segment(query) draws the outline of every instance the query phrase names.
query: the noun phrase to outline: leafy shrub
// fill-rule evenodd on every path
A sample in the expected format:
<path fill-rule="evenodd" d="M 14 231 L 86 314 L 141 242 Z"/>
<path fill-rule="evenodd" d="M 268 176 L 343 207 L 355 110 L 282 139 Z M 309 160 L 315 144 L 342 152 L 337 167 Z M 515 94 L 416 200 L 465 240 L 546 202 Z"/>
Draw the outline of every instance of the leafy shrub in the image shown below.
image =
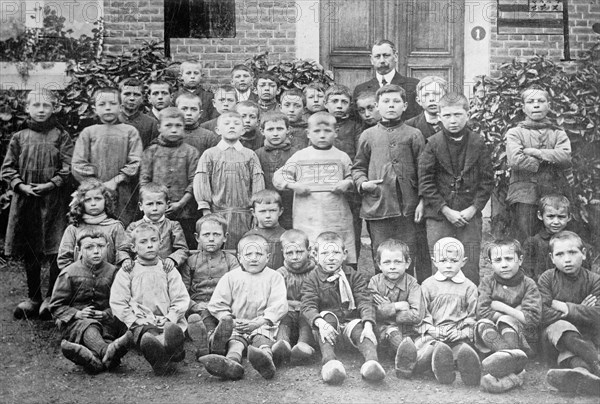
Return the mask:
<path fill-rule="evenodd" d="M 471 122 L 473 129 L 482 133 L 491 147 L 496 179 L 496 197 L 502 204 L 508 185 L 509 170 L 506 163 L 505 136 L 508 129 L 515 126 L 525 118 L 522 108 L 521 91 L 532 85 L 537 84 L 548 90 L 551 97 L 551 110 L 549 117 L 564 128 L 570 139 L 572 147 L 572 158 L 575 177 L 574 192 L 576 196 L 574 213 L 576 218 L 593 227 L 590 231 L 594 233 L 600 225 L 595 213 L 600 203 L 600 66 L 595 45 L 586 58 L 578 62 L 574 71 L 569 71 L 539 55 L 526 60 L 516 60 L 501 66 L 499 78 L 481 77 L 475 87 L 475 95 L 471 107 Z M 495 209 L 493 215 L 502 212 L 502 209 Z"/>

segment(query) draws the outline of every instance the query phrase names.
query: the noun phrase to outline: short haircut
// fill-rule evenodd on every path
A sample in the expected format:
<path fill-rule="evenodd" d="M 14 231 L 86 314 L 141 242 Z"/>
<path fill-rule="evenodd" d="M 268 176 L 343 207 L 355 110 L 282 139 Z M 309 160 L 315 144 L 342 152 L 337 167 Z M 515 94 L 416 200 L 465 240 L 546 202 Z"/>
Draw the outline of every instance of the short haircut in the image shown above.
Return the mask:
<path fill-rule="evenodd" d="M 539 93 L 543 94 L 546 98 L 548 100 L 550 100 L 549 92 L 543 87 L 537 84 L 535 84 L 528 87 L 520 93 L 520 96 L 523 102 L 524 101 L 526 100 L 524 99 L 532 93 Z"/>
<path fill-rule="evenodd" d="M 229 117 L 233 117 L 237 118 L 241 120 L 242 118 L 240 114 L 235 111 L 233 111 L 229 110 L 231 111 L 226 111 L 221 114 L 217 119 L 217 125 L 224 119 Z"/>
<path fill-rule="evenodd" d="M 177 118 L 181 120 L 182 121 L 184 121 L 184 115 L 182 111 L 175 107 L 169 107 L 162 109 L 159 113 L 159 120 L 161 123 L 164 119 L 169 118 Z"/>
<path fill-rule="evenodd" d="M 469 112 L 469 101 L 464 95 L 459 93 L 452 92 L 444 95 L 440 100 L 438 105 L 440 112 L 443 107 L 462 107 L 465 111 Z"/>
<path fill-rule="evenodd" d="M 94 105 L 97 101 L 98 97 L 102 94 L 115 94 L 117 97 L 120 104 L 121 100 L 120 92 L 117 88 L 113 87 L 100 87 L 93 92 L 92 97 L 92 102 Z"/>
<path fill-rule="evenodd" d="M 81 248 L 81 243 L 84 239 L 89 238 L 102 238 L 107 243 L 109 242 L 108 238 L 106 234 L 98 230 L 94 229 L 90 229 L 86 228 L 77 234 L 76 241 L 76 245 Z"/>
<path fill-rule="evenodd" d="M 236 90 L 232 85 L 228 84 L 221 84 L 223 85 L 219 85 L 214 91 L 214 93 L 215 95 L 220 92 L 229 93 L 234 93 L 237 101 L 237 94 Z"/>
<path fill-rule="evenodd" d="M 397 49 L 395 43 L 389 40 L 385 39 L 378 39 L 373 45 L 371 49 L 376 46 L 389 45 L 394 53 L 398 52 L 397 51 Z"/>
<path fill-rule="evenodd" d="M 268 122 L 283 121 L 287 129 L 290 125 L 289 123 L 289 119 L 286 115 L 279 111 L 269 111 L 261 115 L 260 122 L 260 126 L 264 131 L 265 124 Z"/>
<path fill-rule="evenodd" d="M 417 94 L 426 86 L 434 83 L 438 85 L 440 89 L 441 89 L 445 92 L 449 91 L 448 90 L 448 83 L 444 78 L 437 76 L 426 76 L 419 81 L 416 87 L 416 92 Z"/>
<path fill-rule="evenodd" d="M 237 245 L 237 250 L 238 254 L 243 254 L 242 247 L 250 243 L 260 244 L 265 246 L 266 248 L 264 252 L 268 254 L 268 242 L 266 238 L 261 235 L 257 234 L 247 234 L 242 237 L 239 241 Z"/>
<path fill-rule="evenodd" d="M 234 66 L 233 67 L 231 71 L 232 75 L 235 71 L 244 71 L 248 72 L 252 77 L 253 73 L 252 69 L 248 66 L 244 64 L 238 64 Z"/>
<path fill-rule="evenodd" d="M 406 261 L 410 260 L 410 251 L 409 246 L 405 243 L 399 240 L 395 239 L 388 239 L 379 245 L 376 252 L 376 262 L 380 264 L 381 256 L 383 251 L 397 251 L 401 252 L 403 256 Z"/>
<path fill-rule="evenodd" d="M 319 244 L 326 243 L 332 243 L 339 244 L 345 250 L 345 243 L 343 237 L 336 233 L 331 231 L 327 231 L 319 234 L 315 241 L 315 249 L 319 250 L 318 249 Z"/>
<path fill-rule="evenodd" d="M 151 182 L 144 185 L 140 186 L 139 195 L 139 202 L 143 202 L 144 193 L 162 193 L 165 197 L 165 201 L 168 202 L 169 200 L 169 193 L 168 188 L 164 185 L 156 183 Z"/>
<path fill-rule="evenodd" d="M 178 96 L 177 97 L 175 101 L 175 105 L 178 106 L 179 104 L 179 100 L 192 100 L 197 102 L 199 106 L 200 109 L 202 109 L 202 101 L 200 97 L 198 95 L 187 92 L 183 92 Z"/>
<path fill-rule="evenodd" d="M 277 86 L 278 88 L 280 84 L 279 78 L 274 74 L 269 72 L 261 72 L 256 75 L 255 80 L 255 84 L 257 84 L 260 79 L 273 81 Z"/>
<path fill-rule="evenodd" d="M 283 101 L 283 97 L 287 96 L 294 97 L 298 97 L 301 99 L 303 106 L 306 106 L 306 98 L 304 94 L 300 89 L 296 88 L 291 88 L 293 89 L 288 89 L 283 91 L 279 98 L 281 103 Z"/>
<path fill-rule="evenodd" d="M 495 239 L 488 245 L 487 252 L 487 258 L 491 259 L 492 250 L 496 248 L 506 246 L 513 247 L 515 254 L 519 257 L 523 257 L 523 251 L 521 243 L 517 240 L 512 238 L 504 237 L 506 238 L 499 238 Z"/>
<path fill-rule="evenodd" d="M 138 235 L 144 231 L 151 231 L 157 234 L 159 239 L 161 238 L 160 233 L 158 227 L 151 223 L 142 221 L 142 223 L 141 223 L 130 232 L 131 238 L 131 244 L 134 245 L 137 241 Z"/>
<path fill-rule="evenodd" d="M 570 214 L 570 201 L 566 196 L 557 194 L 549 194 L 541 197 L 538 203 L 538 214 L 543 215 L 547 207 L 552 207 L 558 210 L 564 208 L 566 208 L 568 214 Z"/>
<path fill-rule="evenodd" d="M 280 241 L 282 245 L 290 243 L 296 241 L 301 241 L 307 249 L 310 247 L 310 242 L 308 237 L 306 233 L 300 230 L 296 229 L 291 229 L 285 231 L 280 237 Z"/>
<path fill-rule="evenodd" d="M 182 72 L 186 66 L 197 66 L 201 71 L 202 66 L 200 62 L 194 61 L 185 61 L 180 64 L 180 72 Z"/>
<path fill-rule="evenodd" d="M 556 241 L 565 240 L 572 240 L 577 243 L 577 247 L 581 251 L 583 250 L 584 246 L 583 242 L 580 236 L 576 233 L 571 231 L 564 230 L 555 234 L 550 238 L 549 245 L 550 254 L 553 254 L 554 250 L 554 245 Z"/>
<path fill-rule="evenodd" d="M 358 94 L 355 100 L 355 103 L 358 103 L 359 100 L 363 100 L 367 99 L 372 98 L 377 101 L 377 97 L 375 91 L 373 91 L 367 90 L 369 91 L 364 91 Z"/>
<path fill-rule="evenodd" d="M 267 204 L 276 203 L 281 209 L 282 205 L 282 200 L 280 194 L 276 191 L 269 189 L 264 189 L 253 194 L 251 198 L 251 202 L 252 208 L 256 208 L 256 204 Z"/>
<path fill-rule="evenodd" d="M 324 98 L 324 102 L 327 103 L 330 97 L 336 95 L 341 95 L 346 96 L 351 102 L 352 98 L 352 95 L 348 87 L 343 85 L 338 84 L 334 84 L 326 90 Z"/>
<path fill-rule="evenodd" d="M 436 242 L 433 248 L 433 257 L 437 260 L 438 257 L 442 257 L 446 256 L 449 251 L 458 251 L 461 257 L 465 258 L 465 252 L 463 244 L 457 239 L 452 237 L 443 237 Z"/>
<path fill-rule="evenodd" d="M 148 86 L 149 86 L 150 90 L 152 86 L 159 86 L 166 85 L 168 88 L 169 93 L 172 93 L 172 85 L 169 83 L 165 81 L 161 80 L 156 80 L 151 82 L 150 82 Z"/>
<path fill-rule="evenodd" d="M 251 100 L 244 100 L 246 101 L 241 101 L 236 104 L 233 109 L 234 111 L 239 112 L 239 108 L 242 107 L 253 108 L 257 111 L 257 115 L 260 116 L 260 108 L 257 103 Z"/>
<path fill-rule="evenodd" d="M 399 93 L 401 97 L 402 100 L 406 102 L 406 91 L 401 87 L 397 85 L 393 84 L 388 84 L 379 88 L 376 92 L 376 101 L 379 101 L 380 97 L 384 94 L 391 93 Z"/>
<path fill-rule="evenodd" d="M 55 106 L 58 104 L 58 98 L 57 94 L 53 91 L 48 89 L 43 88 L 39 89 L 31 90 L 27 95 L 26 101 L 28 105 L 33 101 L 41 101 L 48 102 Z"/>
<path fill-rule="evenodd" d="M 227 233 L 228 223 L 226 219 L 222 215 L 214 213 L 211 213 L 204 216 L 197 220 L 195 227 L 196 233 L 200 234 L 201 230 L 203 224 L 209 222 L 215 223 L 221 226 L 224 235 Z"/>
<path fill-rule="evenodd" d="M 314 90 L 319 91 L 325 94 L 326 88 L 327 87 L 323 84 L 318 82 L 311 82 L 304 87 L 302 91 L 305 96 L 306 96 L 308 90 Z"/>
<path fill-rule="evenodd" d="M 119 85 L 119 91 L 123 91 L 124 86 L 140 87 L 143 92 L 144 83 L 138 79 L 134 78 L 127 78 L 122 81 Z"/>
<path fill-rule="evenodd" d="M 313 114 L 307 119 L 309 129 L 311 125 L 326 124 L 331 126 L 335 126 L 336 122 L 337 122 L 335 117 L 331 114 L 327 112 L 323 111 L 321 111 Z"/>

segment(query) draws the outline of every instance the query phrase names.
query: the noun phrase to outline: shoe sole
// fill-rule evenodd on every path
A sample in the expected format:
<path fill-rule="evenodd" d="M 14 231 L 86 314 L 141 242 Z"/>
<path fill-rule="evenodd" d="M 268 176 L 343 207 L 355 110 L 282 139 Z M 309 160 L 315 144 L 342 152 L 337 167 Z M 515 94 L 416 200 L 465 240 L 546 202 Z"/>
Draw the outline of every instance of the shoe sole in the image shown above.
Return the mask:
<path fill-rule="evenodd" d="M 260 348 L 255 348 L 249 345 L 248 350 L 248 360 L 254 369 L 258 371 L 264 379 L 271 379 L 274 377 L 276 369 L 272 359 L 269 356 L 264 350 Z"/>
<path fill-rule="evenodd" d="M 450 384 L 454 382 L 456 377 L 454 369 L 454 362 L 452 350 L 449 346 L 443 343 L 437 343 L 434 349 L 432 357 L 432 370 L 437 380 L 442 384 Z"/>
<path fill-rule="evenodd" d="M 200 358 L 199 360 L 204 366 L 208 373 L 219 378 L 231 380 L 239 380 L 243 378 L 244 374 L 244 369 L 242 365 L 228 358 L 218 355 L 210 354 Z"/>
<path fill-rule="evenodd" d="M 199 321 L 193 321 L 195 320 L 190 321 L 191 315 L 188 319 L 188 334 L 193 343 L 196 350 L 196 359 L 209 354 L 208 335 L 206 327 L 202 322 L 199 315 L 198 317 Z"/>
<path fill-rule="evenodd" d="M 107 353 L 102 361 L 108 369 L 113 369 L 120 364 L 120 360 L 128 351 L 131 344 L 132 337 L 132 333 L 128 330 L 124 335 L 118 338 L 111 343 L 107 349 Z M 113 353 L 109 357 L 109 352 Z"/>
<path fill-rule="evenodd" d="M 288 342 L 283 340 L 279 340 L 272 347 L 273 361 L 276 367 L 281 365 L 285 363 L 289 363 L 291 355 L 291 349 Z"/>
<path fill-rule="evenodd" d="M 299 343 L 293 347 L 291 351 L 290 360 L 293 363 L 302 363 L 307 361 L 313 358 L 314 353 L 314 349 L 309 345 L 305 343 Z"/>
<path fill-rule="evenodd" d="M 345 368 L 342 363 L 337 360 L 331 360 L 322 366 L 321 374 L 323 381 L 328 384 L 341 384 L 345 380 L 346 376 Z"/>
<path fill-rule="evenodd" d="M 101 372 L 104 368 L 102 363 L 94 354 L 94 353 L 85 346 L 73 343 L 63 340 L 61 343 L 61 350 L 65 358 L 78 365 L 83 366 L 86 371 L 93 374 Z"/>
<path fill-rule="evenodd" d="M 410 378 L 411 376 L 417 361 L 417 349 L 413 342 L 405 338 L 400 344 L 397 350 L 395 358 L 395 366 L 396 376 L 400 378 Z"/>
<path fill-rule="evenodd" d="M 385 371 L 381 365 L 377 361 L 372 360 L 372 361 L 365 362 L 361 368 L 361 377 L 366 380 L 372 382 L 379 382 L 385 378 Z"/>
<path fill-rule="evenodd" d="M 213 339 L 211 347 L 211 353 L 225 356 L 227 349 L 227 345 L 233 331 L 233 320 L 231 317 L 227 317 L 220 321 L 215 330 L 213 335 Z"/>
<path fill-rule="evenodd" d="M 600 396 L 600 378 L 584 370 L 574 369 L 551 369 L 547 374 L 547 383 L 556 388 L 560 391 L 587 395 Z"/>
<path fill-rule="evenodd" d="M 168 359 L 164 346 L 153 336 L 148 334 L 144 334 L 141 339 L 140 344 L 140 349 L 144 357 L 150 364 L 157 375 L 162 375 L 168 371 L 167 367 Z"/>
<path fill-rule="evenodd" d="M 481 376 L 481 364 L 477 354 L 469 345 L 463 345 L 459 350 L 457 356 L 457 364 L 461 379 L 466 386 L 477 386 L 480 384 Z"/>
<path fill-rule="evenodd" d="M 482 361 L 482 371 L 485 375 L 487 373 L 499 379 L 507 376 L 511 374 L 519 374 L 524 368 L 528 359 L 523 351 L 523 355 L 514 355 L 507 351 L 501 351 L 493 353 Z"/>

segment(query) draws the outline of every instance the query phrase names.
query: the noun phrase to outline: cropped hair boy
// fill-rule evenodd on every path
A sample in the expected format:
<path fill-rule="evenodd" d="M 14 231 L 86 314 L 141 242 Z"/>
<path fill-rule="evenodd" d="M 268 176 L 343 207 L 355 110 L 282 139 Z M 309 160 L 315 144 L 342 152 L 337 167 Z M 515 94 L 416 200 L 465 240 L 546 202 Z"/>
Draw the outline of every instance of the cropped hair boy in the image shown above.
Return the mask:
<path fill-rule="evenodd" d="M 279 90 L 280 82 L 275 74 L 268 72 L 261 72 L 256 75 L 255 80 L 255 87 L 254 91 L 256 91 L 258 98 L 257 102 L 262 113 L 274 110 L 277 108 L 277 97 Z"/>
<path fill-rule="evenodd" d="M 173 90 L 171 84 L 165 81 L 159 80 L 149 82 L 148 87 L 148 99 L 151 105 L 151 111 L 147 115 L 159 122 L 159 112 L 163 109 L 170 107 L 174 100 L 172 97 Z"/>
<path fill-rule="evenodd" d="M 204 89 L 201 84 L 202 73 L 201 72 L 201 64 L 198 62 L 182 62 L 180 66 L 180 74 L 179 78 L 182 84 L 179 88 L 173 95 L 173 99 L 176 100 L 178 96 L 184 93 L 190 93 L 199 96 L 204 109 L 199 119 L 200 124 L 214 118 L 213 117 L 214 113 L 213 98 L 213 93 Z"/>
<path fill-rule="evenodd" d="M 201 124 L 201 128 L 207 129 L 214 132 L 217 124 L 217 118 L 222 114 L 233 109 L 237 102 L 237 93 L 234 87 L 228 84 L 224 84 L 217 87 L 214 91 L 214 98 L 212 99 L 213 111 L 209 120 Z"/>
<path fill-rule="evenodd" d="M 220 137 L 214 132 L 208 129 L 202 128 L 200 124 L 203 108 L 202 100 L 199 96 L 191 93 L 183 93 L 175 99 L 175 105 L 181 110 L 184 115 L 184 143 L 191 145 L 197 149 L 200 157 L 207 149 L 215 146 L 220 141 Z"/>
<path fill-rule="evenodd" d="M 416 88 L 416 101 L 424 110 L 418 115 L 405 121 L 408 126 L 414 127 L 420 130 L 426 140 L 433 135 L 442 129 L 438 114 L 439 110 L 439 101 L 448 91 L 448 84 L 446 80 L 437 76 L 426 76 L 419 81 Z"/>
<path fill-rule="evenodd" d="M 264 137 L 259 127 L 260 109 L 256 103 L 248 100 L 237 103 L 233 109 L 241 115 L 244 129 L 244 134 L 240 137 L 240 141 L 244 147 L 248 148 L 255 151 L 264 146 Z"/>
<path fill-rule="evenodd" d="M 134 126 L 137 130 L 142 141 L 143 148 L 145 149 L 159 136 L 158 126 L 156 120 L 143 113 L 144 106 L 144 83 L 138 79 L 132 78 L 127 78 L 120 83 L 119 88 L 122 103 L 119 115 L 119 122 Z"/>
<path fill-rule="evenodd" d="M 244 64 L 238 64 L 232 67 L 231 74 L 231 84 L 235 89 L 237 94 L 237 98 L 239 102 L 248 100 L 256 102 L 258 98 L 255 92 L 253 92 L 253 73 L 252 69 L 248 66 Z"/>

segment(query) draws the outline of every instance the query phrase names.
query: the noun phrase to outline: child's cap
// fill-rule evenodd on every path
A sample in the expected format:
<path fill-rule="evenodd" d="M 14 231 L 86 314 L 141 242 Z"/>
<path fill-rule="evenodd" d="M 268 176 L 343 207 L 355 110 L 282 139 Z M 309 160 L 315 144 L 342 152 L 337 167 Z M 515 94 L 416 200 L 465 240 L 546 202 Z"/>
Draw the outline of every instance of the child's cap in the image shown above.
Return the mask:
<path fill-rule="evenodd" d="M 331 126 L 335 126 L 336 122 L 336 118 L 330 113 L 324 111 L 320 111 L 313 114 L 308 118 L 307 122 L 309 127 L 316 125 L 324 124 Z"/>
<path fill-rule="evenodd" d="M 143 203 L 144 194 L 152 193 L 156 193 L 163 194 L 165 199 L 165 203 L 169 201 L 169 193 L 168 189 L 165 185 L 151 182 L 141 186 L 139 192 L 139 201 Z"/>
<path fill-rule="evenodd" d="M 406 101 L 406 91 L 401 87 L 397 85 L 393 84 L 388 84 L 379 88 L 376 92 L 376 99 L 378 102 L 380 98 L 383 94 L 392 93 L 399 93 L 403 101 Z"/>
<path fill-rule="evenodd" d="M 402 253 L 403 257 L 406 261 L 410 261 L 410 251 L 409 246 L 405 243 L 399 240 L 395 239 L 388 239 L 379 245 L 376 252 L 376 262 L 380 263 L 381 257 L 383 251 L 397 251 Z"/>
<path fill-rule="evenodd" d="M 452 92 L 453 93 L 448 93 L 443 96 L 439 101 L 438 106 L 440 111 L 445 107 L 462 107 L 465 111 L 469 112 L 469 102 L 467 98 L 463 94 Z"/>
<path fill-rule="evenodd" d="M 300 230 L 296 229 L 291 229 L 285 231 L 280 237 L 280 241 L 283 246 L 290 243 L 299 242 L 305 246 L 308 249 L 310 245 L 309 239 L 306 233 Z"/>
<path fill-rule="evenodd" d="M 439 89 L 443 90 L 445 94 L 448 90 L 448 83 L 444 78 L 436 76 L 426 76 L 419 81 L 416 87 L 416 92 L 417 94 L 426 86 L 433 83 L 437 84 Z"/>
<path fill-rule="evenodd" d="M 201 217 L 201 218 L 197 220 L 195 227 L 196 233 L 199 234 L 201 233 L 202 226 L 204 223 L 211 222 L 221 226 L 224 235 L 227 234 L 228 223 L 226 219 L 222 215 L 214 213 L 210 213 Z"/>
<path fill-rule="evenodd" d="M 202 109 L 202 101 L 200 97 L 198 95 L 187 92 L 184 92 L 177 96 L 177 97 L 175 101 L 175 105 L 178 106 L 181 100 L 192 100 L 198 103 L 199 108 Z"/>
<path fill-rule="evenodd" d="M 438 240 L 435 244 L 433 248 L 433 257 L 437 262 L 439 258 L 448 256 L 452 253 L 457 252 L 461 258 L 465 256 L 464 246 L 458 239 L 451 237 L 445 237 Z"/>
<path fill-rule="evenodd" d="M 319 234 L 315 241 L 315 249 L 318 250 L 320 244 L 335 244 L 339 246 L 343 249 L 345 249 L 345 243 L 343 238 L 337 233 L 331 231 L 327 231 Z"/>
<path fill-rule="evenodd" d="M 168 107 L 161 110 L 158 117 L 161 124 L 163 120 L 169 118 L 175 118 L 179 119 L 183 122 L 185 118 L 183 112 L 177 108 L 175 107 Z"/>
<path fill-rule="evenodd" d="M 490 260 L 492 258 L 491 255 L 494 249 L 506 246 L 513 247 L 515 254 L 519 257 L 523 257 L 523 252 L 521 244 L 518 240 L 511 238 L 499 238 L 492 241 L 489 245 L 487 249 L 487 256 Z"/>
<path fill-rule="evenodd" d="M 263 131 L 265 126 L 266 122 L 270 122 L 283 121 L 287 129 L 288 127 L 289 129 L 289 120 L 287 116 L 281 112 L 279 111 L 269 111 L 261 115 L 260 122 L 260 126 Z"/>
<path fill-rule="evenodd" d="M 256 208 L 256 204 L 273 204 L 271 203 L 277 204 L 281 208 L 282 204 L 282 200 L 280 194 L 276 191 L 269 189 L 264 189 L 253 194 L 251 200 L 252 208 Z"/>
<path fill-rule="evenodd" d="M 84 239 L 89 238 L 100 238 L 104 240 L 107 244 L 109 242 L 108 238 L 106 234 L 98 230 L 92 229 L 83 229 L 82 231 L 77 234 L 76 241 L 76 245 L 81 248 L 81 243 Z"/>
<path fill-rule="evenodd" d="M 583 242 L 581 238 L 577 233 L 568 230 L 564 230 L 555 234 L 550 238 L 549 245 L 550 254 L 553 254 L 554 250 L 554 246 L 557 241 L 567 240 L 571 240 L 575 242 L 579 250 L 583 252 L 584 246 Z"/>
<path fill-rule="evenodd" d="M 538 214 L 543 215 L 547 207 L 551 207 L 557 210 L 563 209 L 563 208 L 567 210 L 567 214 L 570 214 L 570 201 L 566 196 L 557 194 L 549 194 L 541 197 L 538 203 Z"/>
<path fill-rule="evenodd" d="M 330 97 L 334 96 L 335 95 L 341 95 L 346 96 L 351 102 L 352 98 L 352 95 L 348 87 L 343 85 L 337 84 L 335 84 L 331 86 L 325 91 L 324 99 L 325 103 L 327 103 Z"/>

